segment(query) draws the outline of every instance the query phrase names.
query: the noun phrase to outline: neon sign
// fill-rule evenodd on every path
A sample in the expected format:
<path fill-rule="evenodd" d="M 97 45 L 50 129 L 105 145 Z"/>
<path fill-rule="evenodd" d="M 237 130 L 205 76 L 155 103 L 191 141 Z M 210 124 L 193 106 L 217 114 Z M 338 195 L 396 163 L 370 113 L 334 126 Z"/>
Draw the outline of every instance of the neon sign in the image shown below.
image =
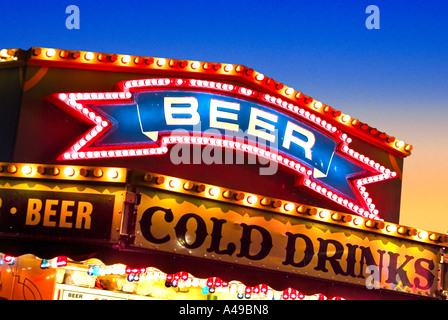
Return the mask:
<path fill-rule="evenodd" d="M 70 160 L 161 155 L 168 153 L 168 146 L 180 143 L 215 146 L 243 151 L 273 161 L 294 171 L 299 176 L 301 185 L 347 208 L 357 214 L 373 219 L 380 219 L 374 203 L 366 191 L 367 184 L 394 178 L 397 174 L 374 160 L 367 157 L 350 147 L 351 139 L 345 132 L 312 112 L 274 96 L 231 84 L 193 79 L 165 78 L 120 81 L 117 92 L 62 93 L 49 96 L 48 99 L 76 117 L 92 124 L 92 128 L 60 155 L 58 160 Z M 246 135 L 243 139 L 239 139 L 241 131 Z M 208 132 L 213 129 L 213 138 Z M 258 139 L 255 146 L 252 139 Z M 216 132 L 220 134 L 217 139 Z"/>

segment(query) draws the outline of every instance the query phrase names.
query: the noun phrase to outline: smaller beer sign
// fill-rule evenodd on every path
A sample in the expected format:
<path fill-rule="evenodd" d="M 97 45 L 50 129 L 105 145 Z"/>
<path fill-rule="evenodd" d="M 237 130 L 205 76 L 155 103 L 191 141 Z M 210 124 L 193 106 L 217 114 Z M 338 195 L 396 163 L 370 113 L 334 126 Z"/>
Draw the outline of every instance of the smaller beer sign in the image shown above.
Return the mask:
<path fill-rule="evenodd" d="M 0 188 L 0 232 L 63 237 L 72 237 L 110 240 L 115 201 L 115 195 L 109 194 L 97 194 L 78 192 L 69 192 Z"/>

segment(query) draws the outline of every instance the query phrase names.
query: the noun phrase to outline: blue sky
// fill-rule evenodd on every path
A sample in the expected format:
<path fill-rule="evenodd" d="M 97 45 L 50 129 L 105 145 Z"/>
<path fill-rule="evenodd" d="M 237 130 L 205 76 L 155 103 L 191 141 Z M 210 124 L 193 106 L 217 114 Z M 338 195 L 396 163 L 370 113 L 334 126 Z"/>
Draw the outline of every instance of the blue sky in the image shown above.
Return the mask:
<path fill-rule="evenodd" d="M 4 2 L 1 11 L 0 48 L 28 48 L 33 46 L 205 61 L 246 65 L 272 78 L 365 122 L 414 146 L 413 154 L 405 160 L 401 223 L 440 232 L 448 232 L 448 216 L 438 212 L 448 211 L 447 188 L 444 183 L 448 177 L 441 166 L 446 163 L 448 142 L 446 125 L 448 118 L 448 42 L 448 1 L 333 1 L 145 1 L 73 1 L 28 1 L 20 8 L 14 1 Z M 68 30 L 64 22 L 69 15 L 65 13 L 66 6 L 76 4 L 80 10 L 80 30 Z M 369 30 L 364 26 L 368 16 L 365 12 L 368 5 L 376 5 L 380 10 L 380 30 Z"/>
<path fill-rule="evenodd" d="M 17 8 L 12 1 L 3 5 L 0 15 L 2 22 L 1 47 L 8 48 L 39 46 L 160 57 L 243 64 L 278 80 L 328 104 L 359 117 L 367 114 L 367 121 L 372 113 L 366 110 L 373 109 L 386 113 L 392 104 L 408 105 L 391 112 L 396 116 L 414 106 L 416 97 L 424 97 L 430 101 L 432 106 L 443 109 L 446 96 L 444 85 L 448 77 L 444 70 L 448 70 L 448 25 L 446 21 L 447 1 L 282 1 L 134 1 L 28 1 L 29 5 Z M 65 27 L 66 6 L 76 4 L 80 10 L 80 30 L 70 30 Z M 369 30 L 365 27 L 366 7 L 374 3 L 380 10 L 380 30 Z"/>

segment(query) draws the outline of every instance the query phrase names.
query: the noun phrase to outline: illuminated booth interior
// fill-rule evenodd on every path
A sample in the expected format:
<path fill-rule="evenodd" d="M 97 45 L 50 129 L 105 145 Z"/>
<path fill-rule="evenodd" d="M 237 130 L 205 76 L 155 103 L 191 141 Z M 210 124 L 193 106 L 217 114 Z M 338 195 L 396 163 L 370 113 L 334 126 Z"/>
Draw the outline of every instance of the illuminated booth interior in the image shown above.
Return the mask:
<path fill-rule="evenodd" d="M 444 251 L 447 235 L 398 224 L 404 159 L 411 154 L 412 146 L 398 139 L 252 69 L 241 65 L 40 48 L 6 49 L 0 51 L 1 129 L 4 137 L 0 154 L 0 268 L 1 299 L 89 299 L 212 299 L 324 300 L 331 299 L 445 299 L 445 270 Z"/>

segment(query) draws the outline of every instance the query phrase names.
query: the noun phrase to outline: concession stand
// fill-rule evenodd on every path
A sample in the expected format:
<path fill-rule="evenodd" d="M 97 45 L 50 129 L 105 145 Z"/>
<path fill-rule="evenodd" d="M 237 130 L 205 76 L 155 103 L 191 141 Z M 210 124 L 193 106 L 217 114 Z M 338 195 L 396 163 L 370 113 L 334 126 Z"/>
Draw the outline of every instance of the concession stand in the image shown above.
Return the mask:
<path fill-rule="evenodd" d="M 412 146 L 324 103 L 245 66 L 240 65 L 33 47 L 28 50 L 4 49 L 0 51 L 0 129 L 3 137 L 0 150 L 0 298 L 12 300 L 153 300 L 263 300 L 446 299 L 446 235 L 399 224 L 403 159 L 411 154 Z"/>

